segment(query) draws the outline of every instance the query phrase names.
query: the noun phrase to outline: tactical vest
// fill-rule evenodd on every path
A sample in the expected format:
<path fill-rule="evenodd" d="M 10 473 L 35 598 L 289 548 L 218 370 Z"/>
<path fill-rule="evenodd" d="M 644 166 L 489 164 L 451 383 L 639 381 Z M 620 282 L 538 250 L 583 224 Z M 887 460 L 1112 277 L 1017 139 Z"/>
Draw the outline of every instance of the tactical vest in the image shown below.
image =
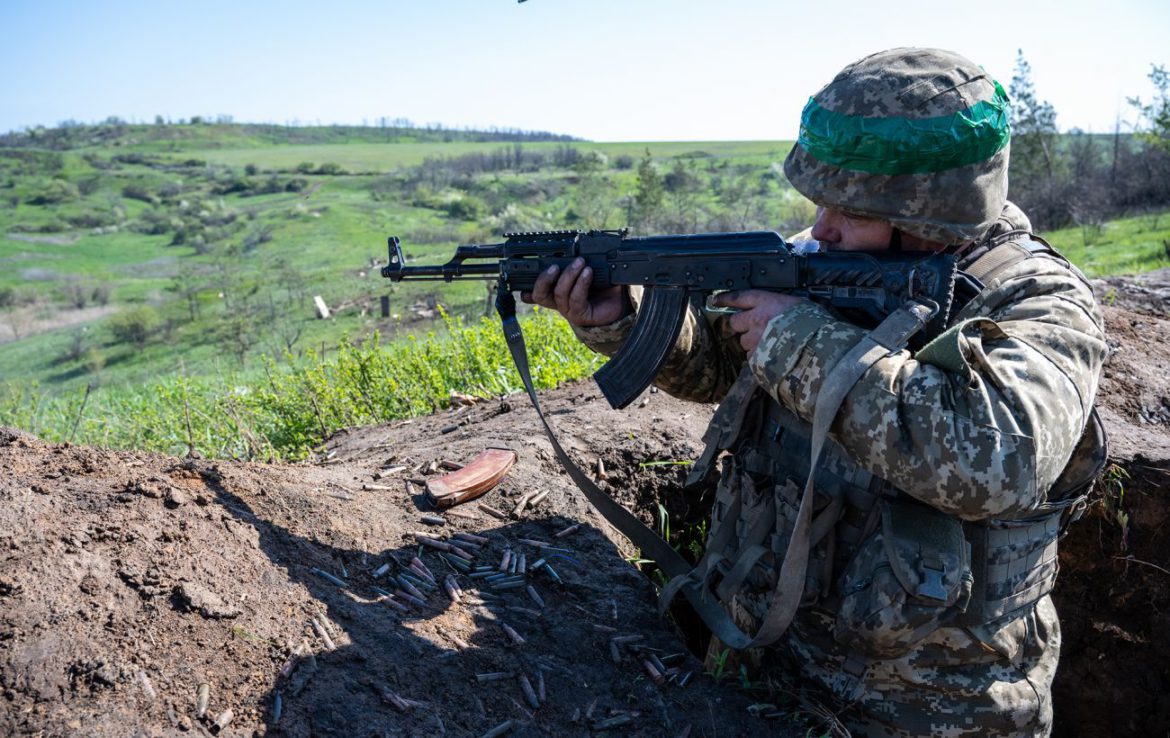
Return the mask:
<path fill-rule="evenodd" d="M 899 656 L 940 625 L 973 627 L 1015 618 L 1052 591 L 1057 572 L 1057 542 L 1066 524 L 1082 513 L 1089 490 L 1106 462 L 1106 441 L 1095 409 L 1067 466 L 1042 505 L 1025 518 L 965 522 L 917 502 L 885 481 L 857 466 L 833 439 L 826 440 L 816 471 L 808 563 L 800 606 L 817 608 L 836 617 L 835 637 L 853 651 L 874 659 Z M 706 554 L 692 577 L 710 588 L 728 608 L 737 605 L 760 622 L 764 620 L 792 534 L 810 466 L 811 427 L 752 383 L 747 371 L 714 417 L 708 448 L 692 471 L 692 481 L 708 477 L 719 453 L 723 452 Z M 1046 243 L 1018 230 L 991 240 L 960 260 L 953 317 L 985 286 L 992 286 L 1007 269 L 1027 258 L 1056 258 L 1083 281 L 1085 277 Z"/>

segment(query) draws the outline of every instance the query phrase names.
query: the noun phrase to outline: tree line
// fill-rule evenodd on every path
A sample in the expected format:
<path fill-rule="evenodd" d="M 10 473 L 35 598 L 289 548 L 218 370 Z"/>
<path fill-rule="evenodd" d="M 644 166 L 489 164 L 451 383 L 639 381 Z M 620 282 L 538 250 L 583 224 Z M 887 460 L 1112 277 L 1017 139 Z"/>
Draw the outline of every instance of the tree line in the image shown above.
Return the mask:
<path fill-rule="evenodd" d="M 1078 225 L 1087 231 L 1101 228 L 1105 220 L 1128 214 L 1164 209 L 1170 201 L 1170 78 L 1165 67 L 1153 65 L 1148 77 L 1154 88 L 1152 99 L 1131 98 L 1127 101 L 1138 120 L 1125 131 L 1119 116 L 1113 132 L 1107 134 L 1089 133 L 1075 128 L 1061 135 L 1057 126 L 1057 112 L 1052 104 L 1040 97 L 1032 80 L 1031 67 L 1020 49 L 1010 86 L 1012 135 L 1009 197 L 1029 215 L 1037 231 Z"/>

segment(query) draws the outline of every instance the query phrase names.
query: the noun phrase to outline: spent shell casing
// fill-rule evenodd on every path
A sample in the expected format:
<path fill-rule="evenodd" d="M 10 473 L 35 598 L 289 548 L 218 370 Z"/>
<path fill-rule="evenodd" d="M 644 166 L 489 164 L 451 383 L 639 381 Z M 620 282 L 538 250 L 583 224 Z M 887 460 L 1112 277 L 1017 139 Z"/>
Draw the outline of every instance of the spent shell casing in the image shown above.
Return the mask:
<path fill-rule="evenodd" d="M 542 703 L 547 700 L 546 692 L 546 688 L 544 675 L 544 671 L 542 669 L 538 671 L 538 678 L 537 691 L 540 702 Z"/>
<path fill-rule="evenodd" d="M 505 581 L 501 582 L 498 582 L 491 585 L 493 589 L 500 591 L 505 591 L 514 589 L 518 589 L 525 586 L 524 581 Z"/>
<path fill-rule="evenodd" d="M 470 648 L 469 644 L 457 635 L 453 633 L 447 632 L 446 635 L 461 649 L 465 650 Z"/>
<path fill-rule="evenodd" d="M 541 558 L 532 564 L 530 568 L 532 571 L 536 571 L 545 566 L 547 562 L 544 558 Z"/>
<path fill-rule="evenodd" d="M 544 568 L 547 573 L 558 583 L 564 582 L 554 568 L 550 564 L 546 564 Z"/>
<path fill-rule="evenodd" d="M 222 732 L 231 722 L 234 716 L 233 712 L 230 708 L 223 711 L 216 719 L 214 723 L 214 729 L 217 731 Z"/>
<path fill-rule="evenodd" d="M 610 640 L 620 644 L 631 643 L 644 639 L 644 636 L 637 634 L 627 634 L 615 636 Z"/>
<path fill-rule="evenodd" d="M 648 654 L 648 658 L 660 674 L 664 674 L 667 670 L 666 666 L 662 662 L 656 655 L 651 653 L 652 654 Z"/>
<path fill-rule="evenodd" d="M 347 583 L 330 573 L 314 567 L 310 570 L 339 587 L 348 587 Z"/>
<path fill-rule="evenodd" d="M 480 545 L 487 545 L 490 541 L 487 537 L 481 536 L 464 531 L 459 531 L 454 534 L 453 537 L 474 543 Z"/>
<path fill-rule="evenodd" d="M 604 730 L 625 725 L 633 721 L 633 716 L 629 714 L 621 714 L 598 722 L 593 725 L 594 730 Z"/>
<path fill-rule="evenodd" d="M 400 585 L 413 596 L 425 602 L 426 598 L 425 595 L 412 584 L 408 578 L 401 574 L 397 578 Z"/>
<path fill-rule="evenodd" d="M 510 549 L 506 549 L 503 554 L 497 569 L 501 572 L 507 572 L 512 556 L 512 552 Z"/>
<path fill-rule="evenodd" d="M 497 725 L 482 735 L 481 738 L 498 738 L 506 734 L 513 728 L 515 723 L 514 720 L 509 719 Z"/>
<path fill-rule="evenodd" d="M 527 563 L 526 554 L 522 553 L 518 556 L 518 561 L 516 567 L 516 573 L 520 574 L 522 575 L 526 573 L 527 567 Z"/>
<path fill-rule="evenodd" d="M 459 546 L 449 545 L 448 550 L 453 554 L 464 559 L 469 563 L 474 559 L 474 555 Z"/>
<path fill-rule="evenodd" d="M 685 687 L 690 680 L 693 675 L 694 671 L 687 671 L 678 678 L 677 683 L 679 687 Z"/>
<path fill-rule="evenodd" d="M 454 576 L 447 576 L 444 581 L 444 587 L 449 597 L 453 602 L 458 603 L 460 602 L 462 593 L 456 582 Z"/>
<path fill-rule="evenodd" d="M 415 575 L 423 583 L 433 586 L 435 583 L 433 579 L 412 563 L 408 570 Z"/>
<path fill-rule="evenodd" d="M 440 556 L 451 565 L 459 569 L 464 572 L 470 572 L 472 567 L 470 562 L 453 554 L 445 553 L 440 553 Z"/>
<path fill-rule="evenodd" d="M 495 518 L 502 520 L 506 520 L 508 516 L 504 512 L 486 504 L 482 503 L 478 505 L 479 509 Z"/>
<path fill-rule="evenodd" d="M 474 675 L 478 683 L 483 683 L 513 678 L 513 674 L 509 672 L 490 672 L 488 673 L 481 673 Z"/>
<path fill-rule="evenodd" d="M 389 571 L 390 567 L 389 562 L 385 563 L 373 572 L 373 577 L 376 578 L 380 577 Z"/>
<path fill-rule="evenodd" d="M 528 501 L 528 505 L 534 508 L 543 501 L 549 496 L 549 492 L 546 490 L 535 495 Z"/>
<path fill-rule="evenodd" d="M 272 714 L 272 723 L 275 724 L 279 723 L 282 713 L 283 707 L 283 700 L 282 695 L 279 691 L 275 693 Z"/>
<path fill-rule="evenodd" d="M 543 609 L 545 605 L 544 601 L 532 585 L 527 585 L 526 590 L 530 597 L 539 607 Z"/>
<path fill-rule="evenodd" d="M 417 567 L 422 573 L 426 577 L 433 581 L 437 581 L 434 575 L 421 559 L 416 556 L 411 559 L 411 568 Z"/>
<path fill-rule="evenodd" d="M 666 682 L 666 677 L 661 675 L 662 674 L 648 658 L 642 658 L 642 667 L 646 669 L 646 674 L 651 675 L 651 680 L 656 684 L 661 684 Z"/>
<path fill-rule="evenodd" d="M 196 700 L 196 717 L 200 719 L 205 717 L 209 702 L 209 697 L 210 687 L 208 683 L 202 683 L 198 685 Z"/>
<path fill-rule="evenodd" d="M 562 530 L 554 535 L 555 538 L 562 538 L 572 534 L 580 529 L 580 524 L 574 524 Z"/>
<path fill-rule="evenodd" d="M 447 525 L 446 519 L 440 516 L 427 514 L 420 517 L 420 521 L 427 524 L 439 526 Z"/>
<path fill-rule="evenodd" d="M 299 661 L 299 657 L 298 653 L 292 653 L 287 659 L 278 671 L 278 676 L 281 678 L 286 678 L 293 672 Z"/>
<path fill-rule="evenodd" d="M 617 643 L 611 640 L 609 643 L 611 657 L 614 663 L 620 663 L 622 659 L 619 647 Z"/>
<path fill-rule="evenodd" d="M 518 680 L 527 702 L 534 709 L 538 709 L 541 704 L 529 679 L 526 674 L 521 674 Z"/>
<path fill-rule="evenodd" d="M 424 599 L 421 599 L 409 593 L 402 590 L 397 590 L 393 593 L 396 598 L 410 602 L 415 605 L 421 607 L 425 607 L 427 603 Z"/>
<path fill-rule="evenodd" d="M 522 637 L 506 623 L 501 623 L 501 626 L 513 644 L 519 646 L 525 644 L 526 640 Z"/>
<path fill-rule="evenodd" d="M 312 618 L 310 621 L 314 629 L 325 645 L 327 650 L 332 651 L 336 649 L 336 647 L 331 637 L 324 627 L 316 618 Z"/>
<path fill-rule="evenodd" d="M 450 551 L 452 548 L 450 544 L 416 532 L 413 534 L 417 542 L 422 545 L 442 551 Z"/>
<path fill-rule="evenodd" d="M 529 501 L 533 495 L 533 493 L 526 493 L 521 496 L 514 507 L 511 515 L 518 518 L 528 504 Z"/>

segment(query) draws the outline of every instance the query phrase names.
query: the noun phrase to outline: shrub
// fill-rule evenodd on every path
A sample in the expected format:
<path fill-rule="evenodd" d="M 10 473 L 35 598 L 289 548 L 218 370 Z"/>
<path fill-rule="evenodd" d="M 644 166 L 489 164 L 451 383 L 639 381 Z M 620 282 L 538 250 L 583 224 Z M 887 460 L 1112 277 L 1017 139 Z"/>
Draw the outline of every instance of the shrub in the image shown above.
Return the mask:
<path fill-rule="evenodd" d="M 131 344 L 138 349 L 144 348 L 156 334 L 160 325 L 159 316 L 155 310 L 146 306 L 139 306 L 123 311 L 109 320 L 108 325 L 110 331 L 116 342 Z"/>
<path fill-rule="evenodd" d="M 122 190 L 122 195 L 124 198 L 138 200 L 153 205 L 159 204 L 159 198 L 147 188 L 139 183 L 125 185 Z"/>
<path fill-rule="evenodd" d="M 54 205 L 77 200 L 81 196 L 77 186 L 69 182 L 57 179 L 48 180 L 27 199 L 28 204 L 41 206 Z"/>
<path fill-rule="evenodd" d="M 469 196 L 461 196 L 463 197 L 454 198 L 446 202 L 442 205 L 442 209 L 449 217 L 457 219 L 472 221 L 477 220 L 482 217 L 486 209 L 484 203 L 477 198 Z"/>
<path fill-rule="evenodd" d="M 635 159 L 631 156 L 627 155 L 620 155 L 613 160 L 613 167 L 618 170 L 629 170 L 633 168 Z"/>

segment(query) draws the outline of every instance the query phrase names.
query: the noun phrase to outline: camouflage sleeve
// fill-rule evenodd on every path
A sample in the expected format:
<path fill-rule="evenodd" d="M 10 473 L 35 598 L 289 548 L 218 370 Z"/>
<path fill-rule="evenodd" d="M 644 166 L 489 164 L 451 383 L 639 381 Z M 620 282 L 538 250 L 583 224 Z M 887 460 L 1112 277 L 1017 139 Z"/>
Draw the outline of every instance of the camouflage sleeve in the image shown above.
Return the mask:
<path fill-rule="evenodd" d="M 924 502 L 968 520 L 1025 513 L 1041 504 L 1070 457 L 1093 404 L 1106 351 L 1101 313 L 1087 285 L 1050 257 L 1022 261 L 966 307 L 949 329 L 913 356 L 907 350 L 883 358 L 868 370 L 849 393 L 832 425 L 832 435 L 862 466 Z M 865 333 L 859 328 L 836 320 L 823 309 L 807 303 L 773 319 L 749 362 L 759 382 L 782 404 L 810 421 L 818 392 L 832 367 Z"/>
<path fill-rule="evenodd" d="M 695 304 L 690 304 L 676 343 L 654 384 L 664 391 L 679 398 L 701 402 L 719 402 L 736 378 L 747 356 L 738 343 L 738 336 L 728 329 L 726 318 L 709 319 Z M 621 348 L 633 327 L 636 317 L 636 313 L 608 325 L 592 327 L 572 327 L 578 338 L 594 351 L 611 356 Z M 636 286 L 630 288 L 630 298 L 636 311 L 642 302 L 642 289 Z"/>

